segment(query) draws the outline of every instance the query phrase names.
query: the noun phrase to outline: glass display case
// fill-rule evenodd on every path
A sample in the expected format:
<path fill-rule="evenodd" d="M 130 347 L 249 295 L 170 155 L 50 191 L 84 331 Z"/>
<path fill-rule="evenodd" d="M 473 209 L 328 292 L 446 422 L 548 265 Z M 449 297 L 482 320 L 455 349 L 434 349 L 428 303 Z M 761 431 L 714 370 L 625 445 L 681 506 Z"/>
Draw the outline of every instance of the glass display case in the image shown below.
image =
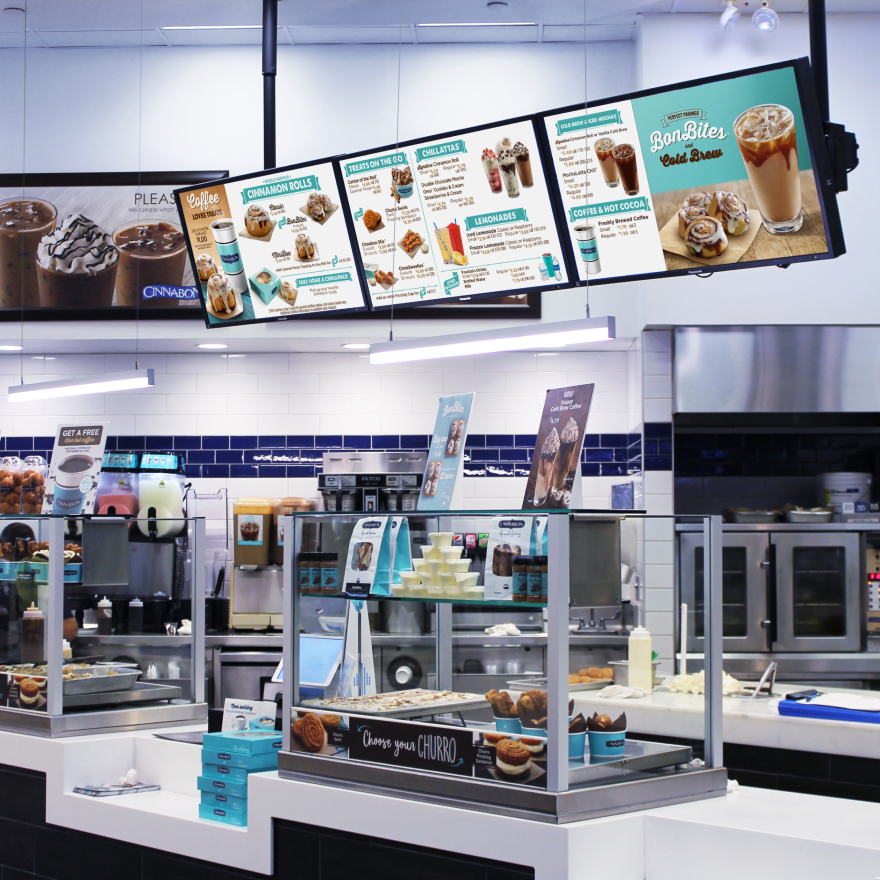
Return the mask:
<path fill-rule="evenodd" d="M 575 643 L 586 633 L 608 631 L 608 622 L 621 619 L 630 600 L 624 600 L 617 613 L 595 620 L 594 608 L 620 602 L 624 584 L 644 578 L 644 536 L 646 521 L 666 518 L 606 511 L 550 511 L 537 514 L 513 511 L 470 511 L 442 514 L 407 512 L 396 515 L 333 513 L 295 515 L 287 519 L 284 532 L 294 538 L 285 545 L 284 705 L 285 737 L 278 768 L 282 776 L 314 780 L 547 821 L 560 822 L 724 794 L 727 776 L 721 764 L 720 517 L 716 534 L 706 525 L 708 552 L 704 598 L 707 677 L 705 763 L 693 762 L 692 744 L 649 741 L 626 729 L 626 712 L 605 714 L 592 696 L 614 682 L 615 667 L 580 667 Z M 506 685 L 480 692 L 456 689 L 453 679 L 453 615 L 467 612 L 501 610 L 500 623 L 485 632 L 485 641 L 516 634 L 508 620 L 523 608 L 541 615 L 541 668 L 506 675 Z M 414 681 L 403 668 L 399 677 L 376 673 L 374 648 L 379 620 L 393 616 L 418 619 L 423 639 L 430 643 L 435 672 Z M 638 596 L 634 610 L 620 632 L 626 635 L 638 622 Z M 650 646 L 645 660 L 651 676 Z"/>
<path fill-rule="evenodd" d="M 0 517 L 0 728 L 46 736 L 63 736 L 203 721 L 207 714 L 205 699 L 204 601 L 191 601 L 204 595 L 205 520 L 108 517 L 19 516 Z M 150 639 L 153 654 L 148 660 L 119 647 L 119 638 Z"/>

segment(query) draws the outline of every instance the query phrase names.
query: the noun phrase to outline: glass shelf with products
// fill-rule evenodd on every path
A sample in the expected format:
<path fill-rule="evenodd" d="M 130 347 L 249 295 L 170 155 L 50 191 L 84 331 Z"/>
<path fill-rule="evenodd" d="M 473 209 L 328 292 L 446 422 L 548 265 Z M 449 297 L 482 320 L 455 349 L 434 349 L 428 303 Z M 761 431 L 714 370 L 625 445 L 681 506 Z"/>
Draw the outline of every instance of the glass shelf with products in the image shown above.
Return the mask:
<path fill-rule="evenodd" d="M 370 594 L 363 596 L 356 596 L 337 592 L 333 593 L 300 593 L 303 598 L 317 598 L 338 599 L 352 601 L 364 599 L 399 602 L 416 602 L 428 604 L 439 603 L 459 605 L 469 605 L 494 608 L 530 609 L 534 610 L 546 607 L 546 602 L 539 603 L 498 600 L 486 600 L 482 598 L 473 599 L 465 597 L 449 596 L 442 596 L 438 597 L 426 596 L 401 595 L 393 593 L 389 595 Z"/>

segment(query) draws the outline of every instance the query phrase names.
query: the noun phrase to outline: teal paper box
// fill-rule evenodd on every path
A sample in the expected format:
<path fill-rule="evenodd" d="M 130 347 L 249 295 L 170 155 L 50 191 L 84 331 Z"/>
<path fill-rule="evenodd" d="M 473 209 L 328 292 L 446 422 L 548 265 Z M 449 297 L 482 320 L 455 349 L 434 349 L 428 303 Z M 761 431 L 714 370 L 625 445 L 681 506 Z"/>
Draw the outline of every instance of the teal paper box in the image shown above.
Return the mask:
<path fill-rule="evenodd" d="M 224 766 L 230 768 L 244 769 L 249 772 L 259 772 L 277 769 L 278 758 L 275 752 L 252 754 L 227 750 L 218 751 L 202 748 L 202 762 L 206 765 Z"/>
<path fill-rule="evenodd" d="M 231 797 L 247 799 L 247 783 L 235 781 L 224 778 L 213 778 L 202 775 L 198 777 L 197 784 L 198 788 L 201 792 L 212 793 L 221 793 Z"/>
<path fill-rule="evenodd" d="M 247 797 L 236 797 L 218 793 L 206 792 L 201 792 L 201 804 L 213 807 L 218 807 L 227 811 L 243 813 L 247 812 Z"/>
<path fill-rule="evenodd" d="M 244 827 L 247 825 L 247 812 L 230 810 L 223 807 L 203 804 L 199 804 L 199 818 L 219 822 L 235 826 Z"/>
<path fill-rule="evenodd" d="M 279 276 L 267 268 L 263 268 L 257 273 L 249 277 L 249 282 L 252 289 L 257 293 L 264 303 L 268 305 L 277 294 L 279 290 L 280 282 Z"/>
<path fill-rule="evenodd" d="M 247 783 L 248 769 L 214 764 L 203 763 L 202 771 L 202 775 L 212 779 L 227 780 L 233 782 Z"/>
<path fill-rule="evenodd" d="M 219 751 L 246 753 L 252 755 L 280 751 L 283 743 L 283 733 L 272 731 L 244 730 L 246 731 L 230 731 L 204 734 L 202 742 L 202 748 Z"/>

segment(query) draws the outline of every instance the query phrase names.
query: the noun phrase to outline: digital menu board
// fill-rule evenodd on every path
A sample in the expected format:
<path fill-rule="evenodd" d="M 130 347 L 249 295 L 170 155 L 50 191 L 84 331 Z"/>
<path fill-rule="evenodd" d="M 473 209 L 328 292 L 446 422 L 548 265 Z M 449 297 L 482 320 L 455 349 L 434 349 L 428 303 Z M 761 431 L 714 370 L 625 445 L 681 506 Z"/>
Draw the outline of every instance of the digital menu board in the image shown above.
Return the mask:
<path fill-rule="evenodd" d="M 241 176 L 175 191 L 207 327 L 265 322 L 318 313 L 341 312 L 365 309 L 363 290 L 352 252 L 351 235 L 332 162 L 325 161 L 279 168 L 263 174 Z"/>
<path fill-rule="evenodd" d="M 486 297 L 567 286 L 569 281 L 532 119 L 519 119 L 344 157 L 338 161 L 345 193 L 350 208 L 372 308 L 380 308 Z"/>
<path fill-rule="evenodd" d="M 675 86 L 545 114 L 543 118 L 556 188 L 581 280 L 598 283 L 828 258 L 845 252 L 835 197 L 817 166 L 827 161 L 806 59 Z"/>

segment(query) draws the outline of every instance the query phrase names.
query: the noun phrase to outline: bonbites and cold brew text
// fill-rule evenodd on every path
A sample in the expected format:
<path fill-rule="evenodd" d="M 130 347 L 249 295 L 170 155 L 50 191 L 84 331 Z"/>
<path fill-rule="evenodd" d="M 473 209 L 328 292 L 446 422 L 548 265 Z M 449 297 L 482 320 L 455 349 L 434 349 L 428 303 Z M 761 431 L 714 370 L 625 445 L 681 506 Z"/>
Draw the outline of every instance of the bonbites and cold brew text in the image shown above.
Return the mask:
<path fill-rule="evenodd" d="M 364 306 L 332 166 L 326 163 L 179 192 L 181 212 L 190 238 L 198 281 L 204 301 L 209 324 L 243 323 L 327 311 L 348 310 Z"/>
<path fill-rule="evenodd" d="M 525 121 L 473 132 L 454 139 L 427 141 L 391 151 L 362 156 L 341 163 L 372 302 L 376 307 L 517 291 L 567 282 L 552 210 L 531 122 Z"/>

